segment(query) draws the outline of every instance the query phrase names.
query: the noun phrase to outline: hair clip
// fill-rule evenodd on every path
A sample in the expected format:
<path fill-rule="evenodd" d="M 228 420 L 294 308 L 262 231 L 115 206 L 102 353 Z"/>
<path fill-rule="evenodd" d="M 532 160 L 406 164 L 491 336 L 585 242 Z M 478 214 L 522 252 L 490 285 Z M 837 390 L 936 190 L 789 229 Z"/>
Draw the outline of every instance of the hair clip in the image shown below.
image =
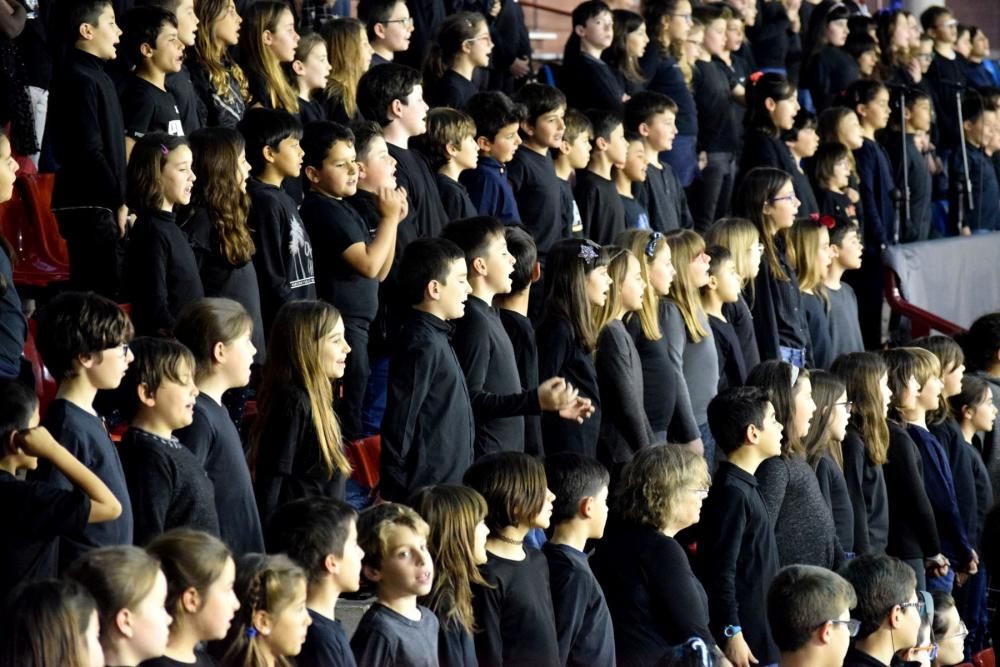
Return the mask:
<path fill-rule="evenodd" d="M 829 230 L 833 230 L 836 225 L 836 220 L 832 216 L 826 215 L 822 215 L 819 220 L 820 224 L 821 224 Z"/>
<path fill-rule="evenodd" d="M 584 260 L 587 265 L 589 265 L 599 258 L 599 254 L 590 243 L 585 243 L 580 246 L 578 254 L 579 258 Z"/>
<path fill-rule="evenodd" d="M 251 639 L 255 638 L 258 634 L 258 632 L 256 628 L 252 626 L 251 626 L 247 628 L 246 632 L 247 638 Z"/>
<path fill-rule="evenodd" d="M 159 147 L 164 156 L 168 156 L 170 151 L 168 149 L 165 145 L 161 144 L 160 143 Z"/>
<path fill-rule="evenodd" d="M 749 75 L 749 79 L 752 84 L 756 84 L 765 73 L 759 70 L 754 72 Z"/>
<path fill-rule="evenodd" d="M 655 255 L 657 243 L 663 238 L 663 234 L 657 231 L 651 234 L 650 239 L 645 247 L 645 253 L 651 260 Z"/>

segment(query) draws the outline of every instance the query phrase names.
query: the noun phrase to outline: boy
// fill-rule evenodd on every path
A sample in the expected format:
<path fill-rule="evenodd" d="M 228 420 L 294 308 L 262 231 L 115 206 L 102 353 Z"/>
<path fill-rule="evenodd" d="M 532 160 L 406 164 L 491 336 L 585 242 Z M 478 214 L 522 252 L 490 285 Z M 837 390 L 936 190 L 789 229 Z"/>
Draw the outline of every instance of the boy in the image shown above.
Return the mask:
<path fill-rule="evenodd" d="M 396 161 L 390 154 L 384 138 L 382 128 L 376 123 L 369 121 L 359 121 L 350 126 L 354 139 L 354 146 L 358 170 L 358 179 L 356 193 L 347 200 L 362 217 L 370 229 L 376 229 L 381 219 L 378 207 L 378 192 L 386 188 L 396 190 Z M 405 219 L 407 198 L 402 190 L 404 206 L 401 216 Z M 404 230 L 397 228 L 397 244 L 402 242 L 399 239 Z"/>
<path fill-rule="evenodd" d="M 477 212 L 465 187 L 458 181 L 461 173 L 475 168 L 478 162 L 478 147 L 475 140 L 476 132 L 475 124 L 466 113 L 450 108 L 435 108 L 428 113 L 426 134 L 422 136 L 423 151 L 430 159 L 432 168 L 436 170 L 437 191 L 449 221 L 476 216 Z"/>
<path fill-rule="evenodd" d="M 570 179 L 574 173 L 585 169 L 590 159 L 593 130 L 591 123 L 583 113 L 573 109 L 567 109 L 564 120 L 565 128 L 555 161 L 555 168 L 560 192 L 561 232 L 565 238 L 581 237 L 583 229 L 579 208 L 574 198 Z"/>
<path fill-rule="evenodd" d="M 506 164 L 512 160 L 521 143 L 519 128 L 526 115 L 525 110 L 502 93 L 494 90 L 475 94 L 468 102 L 464 110 L 471 116 L 476 126 L 476 140 L 479 150 L 479 160 L 476 168 L 464 173 L 461 179 L 480 215 L 487 215 L 499 218 L 506 224 L 520 223 L 521 219 L 515 196 L 506 175 Z"/>
<path fill-rule="evenodd" d="M 857 299 L 852 287 L 841 279 L 846 271 L 860 268 L 862 261 L 862 245 L 857 225 L 836 217 L 834 227 L 829 231 L 832 261 L 823 280 L 829 304 L 828 318 L 830 322 L 831 358 L 835 359 L 842 354 L 864 351 L 864 345 L 859 323 Z"/>
<path fill-rule="evenodd" d="M 191 424 L 197 390 L 194 381 L 194 358 L 188 349 L 174 340 L 139 337 L 131 345 L 135 357 L 122 382 L 122 395 L 125 400 L 126 417 L 130 419 L 130 425 L 121 442 L 122 463 L 134 514 L 134 543 L 139 546 L 171 528 L 187 527 L 219 536 L 219 526 L 214 497 L 214 488 L 203 467 L 190 450 L 179 443 L 173 432 Z"/>
<path fill-rule="evenodd" d="M 640 187 L 646 179 L 648 164 L 645 154 L 644 144 L 638 134 L 626 133 L 626 139 L 628 146 L 625 162 L 621 165 L 615 165 L 613 172 L 616 188 L 622 203 L 625 213 L 625 223 L 627 229 L 649 229 L 649 215 L 643 206 L 639 204 L 633 194 L 635 188 Z"/>
<path fill-rule="evenodd" d="M 368 509 L 361 514 L 358 523 L 358 542 L 364 552 L 363 575 L 375 586 L 376 600 L 363 616 L 351 641 L 351 648 L 359 665 L 406 665 L 414 667 L 436 667 L 438 663 L 438 620 L 431 610 L 418 604 L 418 597 L 427 595 L 432 589 L 434 567 L 427 546 L 428 524 L 409 507 L 393 503 L 386 503 Z"/>
<path fill-rule="evenodd" d="M 772 634 L 781 653 L 780 667 L 841 667 L 850 644 L 850 640 L 857 632 L 860 622 L 850 618 L 850 610 L 856 606 L 858 599 L 852 586 L 841 576 L 824 568 L 805 565 L 791 565 L 780 570 L 769 587 L 767 600 L 768 616 Z"/>
<path fill-rule="evenodd" d="M 388 394 L 382 425 L 381 495 L 388 500 L 404 500 L 422 486 L 443 483 L 457 483 L 472 461 L 475 436 L 475 424 L 464 375 L 449 341 L 450 321 L 460 319 L 465 313 L 465 303 L 470 293 L 464 252 L 451 241 L 436 238 L 414 240 L 408 247 L 399 265 L 400 301 L 410 309 L 402 325 L 390 363 Z"/>
<path fill-rule="evenodd" d="M 776 419 L 774 409 L 766 391 L 760 388 L 747 386 L 728 389 L 718 394 L 708 406 L 709 426 L 727 460 L 720 463 L 701 514 L 697 571 L 708 596 L 712 631 L 728 659 L 735 665 L 776 664 L 779 655 L 767 625 L 766 608 L 767 587 L 778 569 L 778 552 L 771 519 L 753 474 L 762 461 L 780 454 L 782 426 Z"/>
<path fill-rule="evenodd" d="M 559 224 L 561 205 L 559 182 L 551 152 L 561 146 L 565 129 L 566 98 L 558 88 L 538 83 L 528 83 L 515 94 L 513 101 L 525 107 L 526 116 L 520 125 L 521 147 L 515 153 L 507 168 L 507 176 L 515 197 L 521 221 L 534 238 L 541 265 L 552 244 L 566 236 L 565 227 Z"/>
<path fill-rule="evenodd" d="M 91 291 L 113 298 L 118 294 L 124 250 L 123 238 L 126 227 L 125 185 L 126 181 L 125 130 L 121 108 L 113 82 L 104 69 L 104 63 L 114 59 L 121 31 L 117 26 L 111 2 L 107 0 L 83 0 L 65 6 L 66 41 L 74 46 L 52 84 L 48 109 L 46 136 L 51 142 L 54 156 L 59 165 L 53 191 L 52 207 L 69 252 L 72 288 Z"/>
<path fill-rule="evenodd" d="M 411 138 L 425 133 L 428 107 L 423 98 L 421 76 L 415 69 L 391 63 L 384 67 L 373 67 L 359 80 L 357 97 L 358 109 L 365 118 L 377 122 L 382 128 L 390 155 L 397 161 L 396 178 L 398 185 L 406 191 L 409 203 L 407 217 L 402 224 L 412 230 L 401 239 L 423 238 L 436 236 L 447 221 L 447 216 L 439 198 L 435 196 L 437 191 L 434 176 L 424 159 L 408 147 Z M 403 243 L 398 250 L 403 251 Z"/>
<path fill-rule="evenodd" d="M 947 8 L 942 6 L 931 6 L 919 16 L 923 31 L 933 39 L 933 58 L 925 75 L 926 85 L 930 91 L 934 105 L 937 134 L 937 148 L 946 159 L 950 156 L 951 152 L 959 150 L 958 111 L 956 104 L 956 91 L 964 89 L 966 82 L 964 67 L 964 59 L 959 58 L 954 48 L 958 35 L 957 30 L 958 22 Z"/>
<path fill-rule="evenodd" d="M 298 667 L 357 667 L 345 630 L 335 616 L 337 600 L 342 593 L 352 593 L 359 590 L 362 564 L 365 553 L 358 544 L 357 512 L 346 503 L 325 497 L 311 497 L 290 502 L 280 508 L 271 517 L 267 546 L 274 553 L 285 553 L 305 570 L 308 578 L 306 603 L 311 621 L 302 649 L 295 659 Z"/>
<path fill-rule="evenodd" d="M 414 31 L 414 24 L 407 6 L 403 0 L 360 0 L 357 7 L 357 18 L 365 24 L 369 41 L 373 52 L 369 68 L 392 62 L 396 53 L 403 52 L 409 48 L 411 36 Z"/>
<path fill-rule="evenodd" d="M 168 73 L 175 73 L 179 71 L 183 62 L 183 45 L 178 38 L 177 20 L 173 14 L 161 8 L 153 6 L 143 6 L 130 9 L 125 17 L 125 31 L 124 35 L 126 54 L 137 66 L 122 90 L 121 101 L 126 133 L 125 141 L 126 155 L 130 155 L 137 139 L 149 133 L 161 132 L 181 137 L 185 132 L 175 98 L 167 91 L 165 80 Z"/>
<path fill-rule="evenodd" d="M 0 385 L 0 500 L 8 510 L 3 528 L 5 540 L 0 550 L 0 597 L 5 597 L 18 584 L 24 581 L 57 577 L 58 537 L 81 536 L 88 524 L 108 522 L 120 516 L 122 507 L 109 488 L 92 472 L 56 441 L 44 427 L 39 427 L 38 399 L 30 390 L 14 380 L 2 379 Z M 28 481 L 18 477 L 19 471 L 36 469 L 39 458 L 45 460 L 71 483 L 72 490 L 59 488 L 44 482 Z"/>
<path fill-rule="evenodd" d="M 689 210 L 685 193 L 672 167 L 659 159 L 661 151 L 671 151 L 677 132 L 675 121 L 678 107 L 668 96 L 651 91 L 641 91 L 626 102 L 624 116 L 625 130 L 639 134 L 643 139 L 648 166 L 646 182 L 635 193 L 638 201 L 649 212 L 651 228 L 662 233 L 681 228 L 692 229 L 694 224 Z"/>
<path fill-rule="evenodd" d="M 844 667 L 874 667 L 891 665 L 896 652 L 914 647 L 917 643 L 922 617 L 925 612 L 923 602 L 918 601 L 915 575 L 912 569 L 896 558 L 881 554 L 866 554 L 848 562 L 840 573 L 852 585 L 857 597 L 857 604 L 852 610 L 853 617 L 860 621 L 860 627 L 843 663 Z"/>
<path fill-rule="evenodd" d="M 574 194 L 580 209 L 584 236 L 602 245 L 611 244 L 625 228 L 625 212 L 612 177 L 612 167 L 616 164 L 622 164 L 626 161 L 628 144 L 625 138 L 621 115 L 612 112 L 599 110 L 591 110 L 586 113 L 593 126 L 592 150 L 587 169 L 577 173 Z"/>
<path fill-rule="evenodd" d="M 932 109 L 930 95 L 919 87 L 909 87 L 904 89 L 892 91 L 895 101 L 892 109 L 898 109 L 901 103 L 900 92 L 905 94 L 905 107 L 903 113 L 905 128 L 904 137 L 900 136 L 898 129 L 885 133 L 883 140 L 893 166 L 894 183 L 908 184 L 909 205 L 901 208 L 899 242 L 910 242 L 928 240 L 931 228 L 932 179 L 926 160 L 916 144 L 916 134 L 930 132 L 932 123 Z M 902 141 L 906 141 L 906 164 L 903 163 Z"/>
<path fill-rule="evenodd" d="M 305 170 L 310 187 L 300 210 L 304 226 L 315 249 L 317 296 L 337 306 L 343 319 L 346 339 L 351 348 L 342 382 L 342 398 L 336 403 L 345 438 L 355 440 L 362 437 L 361 410 L 369 375 L 368 348 L 369 331 L 378 309 L 379 283 L 386 278 L 392 265 L 405 194 L 398 190 L 387 188 L 380 189 L 376 200 L 381 219 L 373 236 L 364 218 L 345 200 L 357 193 L 358 175 L 353 133 L 344 126 L 326 121 L 307 124 L 302 142 Z"/>
<path fill-rule="evenodd" d="M 577 392 L 561 378 L 552 378 L 537 386 L 522 390 L 512 344 L 492 303 L 496 295 L 511 292 L 511 277 L 515 263 L 507 249 L 503 224 L 495 218 L 481 216 L 452 222 L 443 230 L 442 237 L 455 243 L 464 253 L 472 295 L 463 316 L 457 322 L 452 345 L 464 373 L 476 423 L 475 458 L 496 451 L 524 451 L 524 414 L 537 415 L 543 410 L 557 410 L 569 419 L 586 414 L 586 407 L 577 404 Z"/>
<path fill-rule="evenodd" d="M 188 136 L 193 132 L 206 126 L 208 112 L 195 90 L 186 64 L 182 61 L 180 71 L 168 73 L 166 77 L 166 88 L 175 99 L 182 121 L 184 135 Z M 194 0 L 141 0 L 139 6 L 157 6 L 176 15 L 178 38 L 184 49 L 195 48 L 195 36 L 199 22 L 195 11 Z"/>
<path fill-rule="evenodd" d="M 1000 217 L 1000 185 L 991 160 L 984 151 L 984 147 L 992 143 L 996 130 L 997 112 L 994 107 L 988 105 L 980 93 L 973 91 L 965 96 L 962 106 L 968 164 L 967 173 L 960 148 L 952 152 L 949 170 L 951 180 L 950 189 L 953 195 L 951 208 L 956 211 L 960 235 L 968 235 L 992 232 L 997 228 Z"/>
<path fill-rule="evenodd" d="M 741 293 L 742 281 L 729 250 L 725 246 L 713 245 L 705 250 L 710 259 L 708 284 L 700 289 L 702 306 L 708 316 L 717 351 L 719 366 L 719 377 L 718 390 L 745 385 L 748 371 L 738 335 L 732 323 L 728 321 L 724 313 L 725 304 L 732 304 L 738 301 Z"/>
<path fill-rule="evenodd" d="M 303 129 L 297 118 L 282 110 L 254 108 L 248 109 L 238 127 L 246 142 L 246 157 L 251 167 L 252 178 L 246 183 L 251 202 L 247 223 L 253 234 L 256 251 L 253 259 L 258 278 L 265 337 L 278 310 L 288 301 L 316 298 L 312 246 L 301 220 L 295 201 L 280 187 L 285 178 L 299 178 L 304 151 L 299 147 Z"/>
<path fill-rule="evenodd" d="M 38 314 L 38 348 L 44 363 L 59 384 L 56 398 L 47 409 L 42 423 L 55 439 L 108 486 L 122 507 L 121 515 L 114 520 L 88 526 L 78 538 L 62 537 L 59 547 L 60 571 L 89 549 L 133 543 L 133 519 L 131 502 L 119 455 L 93 405 L 98 391 L 117 388 L 133 356 L 128 344 L 134 332 L 127 315 L 114 303 L 104 297 L 87 293 L 66 292 L 57 296 Z M 70 491 L 74 486 L 62 471 L 46 461 L 41 462 L 33 478 Z"/>
<path fill-rule="evenodd" d="M 609 472 L 598 461 L 576 453 L 564 452 L 545 457 L 545 468 L 548 487 L 555 496 L 551 520 L 552 537 L 542 548 L 549 565 L 549 574 L 561 662 L 568 665 L 615 665 L 614 634 L 609 610 L 602 590 L 590 568 L 585 548 L 588 540 L 603 537 L 608 515 L 607 507 Z"/>

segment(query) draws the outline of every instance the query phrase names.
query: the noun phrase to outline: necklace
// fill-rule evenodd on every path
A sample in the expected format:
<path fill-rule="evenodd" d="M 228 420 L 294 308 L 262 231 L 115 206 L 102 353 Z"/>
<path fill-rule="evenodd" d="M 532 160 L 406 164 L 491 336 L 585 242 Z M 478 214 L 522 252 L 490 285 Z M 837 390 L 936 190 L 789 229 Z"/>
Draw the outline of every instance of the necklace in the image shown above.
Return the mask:
<path fill-rule="evenodd" d="M 519 540 L 515 540 L 507 537 L 499 533 L 495 533 L 490 535 L 492 538 L 510 545 L 521 546 L 525 543 L 523 539 Z"/>

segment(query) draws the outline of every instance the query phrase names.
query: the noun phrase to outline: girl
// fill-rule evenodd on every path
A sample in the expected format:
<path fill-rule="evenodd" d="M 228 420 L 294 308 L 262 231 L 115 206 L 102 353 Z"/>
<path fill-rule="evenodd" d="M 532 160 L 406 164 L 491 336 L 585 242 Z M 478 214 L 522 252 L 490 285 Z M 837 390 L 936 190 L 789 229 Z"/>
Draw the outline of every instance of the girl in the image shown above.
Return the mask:
<path fill-rule="evenodd" d="M 19 377 L 21 357 L 28 331 L 27 321 L 23 313 L 21 301 L 15 287 L 13 277 L 13 266 L 14 250 L 4 237 L 0 235 L 0 325 L 6 333 L 0 340 L 0 377 L 11 379 Z M 0 206 L 12 198 L 18 163 L 13 157 L 9 139 L 0 131 Z"/>
<path fill-rule="evenodd" d="M 340 428 L 333 410 L 332 382 L 343 376 L 350 347 L 345 340 L 343 319 L 333 306 L 320 301 L 294 301 L 287 304 L 278 312 L 268 345 L 268 359 L 264 368 L 258 393 L 258 414 L 251 433 L 248 460 L 255 475 L 255 493 L 261 518 L 264 522 L 277 507 L 293 499 L 314 495 L 321 495 L 343 500 L 350 466 L 344 453 Z"/>
<path fill-rule="evenodd" d="M 299 654 L 311 621 L 306 605 L 307 591 L 307 579 L 304 571 L 284 555 L 247 554 L 237 563 L 234 589 L 239 603 L 236 621 L 230 624 L 227 636 L 221 643 L 215 643 L 213 649 L 221 667 L 289 667 L 293 664 L 288 658 Z"/>
<path fill-rule="evenodd" d="M 705 238 L 707 246 L 717 245 L 727 248 L 730 252 L 735 268 L 741 279 L 741 295 L 735 304 L 723 304 L 723 313 L 727 321 L 731 323 L 736 331 L 743 354 L 745 368 L 750 369 L 760 363 L 760 355 L 753 324 L 753 320 L 745 296 L 751 296 L 755 279 L 759 273 L 764 246 L 761 242 L 759 233 L 752 222 L 744 218 L 722 218 L 708 229 Z"/>
<path fill-rule="evenodd" d="M 638 352 L 643 374 L 643 406 L 654 433 L 654 442 L 666 441 L 689 444 L 702 450 L 701 437 L 691 409 L 690 400 L 683 374 L 683 363 L 680 355 L 674 356 L 668 340 L 664 334 L 668 308 L 667 296 L 675 276 L 670 247 L 661 233 L 648 230 L 630 230 L 619 236 L 619 243 L 630 250 L 639 261 L 642 278 L 646 286 L 641 309 L 626 316 L 624 321 Z"/>
<path fill-rule="evenodd" d="M 195 173 L 202 176 L 195 183 L 186 219 L 182 226 L 194 253 L 206 297 L 222 297 L 236 301 L 245 308 L 252 322 L 252 339 L 256 351 L 255 362 L 262 363 L 264 350 L 264 334 L 257 277 L 252 258 L 256 250 L 250 230 L 246 223 L 250 202 L 246 189 L 250 168 L 245 156 L 245 142 L 241 133 L 232 128 L 208 128 L 192 133 L 190 139 Z"/>
<path fill-rule="evenodd" d="M 98 548 L 88 552 L 70 566 L 66 574 L 68 579 L 76 581 L 89 591 L 96 602 L 100 626 L 100 641 L 107 664 L 124 667 L 134 667 L 147 660 L 163 656 L 166 649 L 172 619 L 165 607 L 167 592 L 167 582 L 157 559 L 140 548 L 132 546 Z"/>
<path fill-rule="evenodd" d="M 298 95 L 299 117 L 304 126 L 307 122 L 322 121 L 327 119 L 323 104 L 315 98 L 316 94 L 326 89 L 331 68 L 328 58 L 326 41 L 317 33 L 306 33 L 301 36 L 296 47 L 294 60 L 290 64 L 290 73 L 289 78 L 295 87 Z"/>
<path fill-rule="evenodd" d="M 846 558 L 852 558 L 855 527 L 854 513 L 849 494 L 843 468 L 844 464 L 842 444 L 846 434 L 851 412 L 851 403 L 848 399 L 845 384 L 833 374 L 823 371 L 813 371 L 811 377 L 813 398 L 816 408 L 809 430 L 803 440 L 806 459 L 815 471 L 821 492 L 833 516 L 837 536 Z"/>
<path fill-rule="evenodd" d="M 761 359 L 781 359 L 801 368 L 805 366 L 809 343 L 808 332 L 804 322 L 798 278 L 786 254 L 787 241 L 784 235 L 779 233 L 793 225 L 799 206 L 791 178 L 786 172 L 770 168 L 758 168 L 749 172 L 741 184 L 734 204 L 735 212 L 753 222 L 764 246 L 763 261 L 753 287 L 751 309 Z"/>
<path fill-rule="evenodd" d="M 807 462 L 803 439 L 807 434 L 816 406 L 813 400 L 809 373 L 782 361 L 768 360 L 751 370 L 746 384 L 766 389 L 770 392 L 776 418 L 783 426 L 781 456 L 765 460 L 755 472 L 761 493 L 775 522 L 775 535 L 778 543 L 781 565 L 806 564 L 837 569 L 843 560 L 843 550 L 837 538 L 832 513 L 823 496 L 813 469 Z"/>
<path fill-rule="evenodd" d="M 987 382 L 992 392 L 994 405 L 1000 409 L 1000 312 L 980 316 L 966 332 L 955 337 L 963 350 L 970 374 Z M 1000 455 L 1000 430 L 994 428 L 984 432 L 981 436 L 981 450 L 987 467 L 991 472 L 992 489 L 1000 488 L 1000 480 L 996 479 L 997 460 Z"/>
<path fill-rule="evenodd" d="M 487 562 L 479 568 L 485 584 L 472 585 L 472 608 L 480 631 L 474 636 L 479 662 L 489 665 L 510 664 L 556 665 L 560 663 L 557 637 L 551 596 L 538 593 L 548 591 L 548 563 L 540 551 L 524 546 L 525 537 L 532 528 L 545 529 L 549 527 L 555 496 L 548 490 L 543 464 L 537 459 L 521 452 L 501 452 L 480 457 L 465 473 L 462 483 L 482 494 L 487 506 L 486 524 L 490 531 L 486 542 Z"/>
<path fill-rule="evenodd" d="M 41 580 L 27 583 L 19 587 L 8 597 L 3 618 L 4 633 L 0 637 L 0 664 L 28 667 L 47 667 L 51 665 L 62 665 L 68 667 L 104 667 L 105 661 L 99 638 L 99 621 L 95 600 L 84 587 L 72 581 Z"/>
<path fill-rule="evenodd" d="M 714 444 L 708 425 L 707 414 L 708 404 L 718 391 L 718 357 L 708 317 L 701 304 L 700 289 L 708 284 L 710 259 L 704 252 L 705 246 L 703 239 L 694 231 L 681 230 L 666 237 L 675 266 L 680 267 L 670 287 L 664 331 L 674 357 L 682 359 L 683 374 L 690 397 L 693 414 L 697 423 L 710 469 L 714 468 L 715 457 Z"/>
<path fill-rule="evenodd" d="M 580 395 L 591 398 L 594 408 L 594 414 L 582 424 L 560 418 L 557 413 L 545 413 L 542 417 L 543 444 L 547 453 L 569 450 L 595 457 L 601 424 L 600 395 L 592 353 L 596 349 L 599 331 L 595 324 L 594 310 L 605 305 L 611 282 L 608 276 L 607 255 L 597 244 L 585 239 L 568 239 L 556 243 L 548 253 L 544 303 L 545 310 L 536 334 L 539 357 L 539 377 L 563 377 L 580 391 Z"/>
<path fill-rule="evenodd" d="M 791 129 L 782 133 L 782 138 L 791 152 L 796 169 L 790 172 L 796 193 L 808 193 L 812 195 L 811 199 L 800 201 L 800 214 L 804 217 L 815 215 L 819 210 L 818 204 L 812 186 L 802 165 L 813 158 L 818 148 L 817 120 L 814 114 L 802 108 L 796 115 Z"/>
<path fill-rule="evenodd" d="M 233 0 L 199 0 L 196 6 L 196 14 L 199 20 L 193 56 L 186 61 L 196 90 L 207 112 L 207 127 L 221 126 L 234 129 L 242 118 L 249 95 L 248 81 L 242 69 L 229 55 L 229 49 L 237 45 L 242 21 Z"/>
<path fill-rule="evenodd" d="M 788 232 L 789 260 L 798 277 L 805 322 L 809 335 L 810 367 L 827 369 L 833 361 L 830 322 L 828 314 L 829 305 L 823 281 L 833 260 L 830 243 L 829 227 L 834 225 L 832 218 L 826 217 L 816 221 L 809 219 L 799 219 Z"/>
<path fill-rule="evenodd" d="M 159 560 L 167 581 L 166 607 L 174 617 L 164 657 L 144 662 L 144 667 L 175 667 L 179 665 L 207 665 L 214 664 L 209 656 L 199 649 L 200 643 L 224 639 L 240 604 L 233 591 L 236 571 L 229 549 L 218 539 L 206 533 L 184 529 L 176 529 L 163 534 L 147 545 L 147 551 Z"/>
<path fill-rule="evenodd" d="M 440 625 L 438 648 L 439 660 L 442 667 L 464 667 L 477 664 L 473 636 L 476 626 L 473 610 L 471 585 L 488 586 L 478 568 L 488 562 L 486 546 L 489 529 L 485 522 L 488 508 L 485 500 L 478 492 L 465 486 L 455 485 L 439 485 L 422 488 L 409 502 L 429 524 L 428 547 L 435 565 L 435 574 L 431 594 L 422 602 L 437 615 Z"/>
<path fill-rule="evenodd" d="M 840 143 L 852 152 L 849 156 L 850 164 L 850 174 L 848 186 L 844 192 L 848 197 L 851 203 L 859 207 L 857 218 L 861 219 L 860 200 L 856 163 L 853 152 L 863 147 L 864 137 L 857 116 L 852 110 L 842 106 L 829 108 L 819 115 L 817 130 L 821 143 Z"/>
<path fill-rule="evenodd" d="M 886 418 L 892 394 L 888 384 L 887 366 L 876 353 L 856 352 L 839 356 L 832 365 L 832 371 L 846 385 L 848 401 L 853 405 L 847 431 L 842 442 L 843 470 L 854 513 L 854 551 L 857 555 L 885 552 L 888 536 L 888 503 L 883 466 L 887 459 L 889 433 Z"/>
<path fill-rule="evenodd" d="M 836 96 L 858 77 L 858 66 L 843 49 L 848 37 L 848 26 L 849 10 L 842 4 L 829 0 L 825 0 L 813 11 L 806 39 L 805 81 L 809 82 L 808 87 L 816 111 L 820 112 L 832 105 Z"/>
<path fill-rule="evenodd" d="M 641 311 L 646 287 L 638 260 L 630 251 L 622 248 L 606 248 L 610 256 L 608 271 L 611 286 L 605 303 L 597 313 L 597 326 L 600 331 L 595 360 L 598 381 L 603 399 L 604 411 L 597 453 L 610 470 L 631 459 L 634 453 L 654 443 L 652 428 L 640 399 L 644 394 L 641 360 L 635 345 L 628 333 L 622 320 L 626 314 Z"/>
<path fill-rule="evenodd" d="M 604 51 L 611 47 L 614 35 L 614 20 L 610 8 L 601 0 L 587 0 L 576 7 L 572 13 L 573 30 L 565 44 L 563 65 L 560 71 L 559 87 L 566 94 L 567 104 L 570 108 L 583 109 L 594 108 L 621 113 L 628 96 L 616 72 L 601 58 Z"/>
<path fill-rule="evenodd" d="M 275 0 L 262 0 L 249 6 L 245 13 L 247 28 L 241 32 L 239 44 L 243 67 L 248 79 L 249 94 L 248 105 L 279 109 L 295 114 L 299 113 L 298 94 L 282 72 L 282 63 L 292 63 L 300 37 L 295 30 L 295 21 L 292 11 L 286 3 Z"/>
<path fill-rule="evenodd" d="M 252 342 L 253 322 L 244 308 L 230 299 L 210 298 L 192 302 L 182 313 L 175 330 L 176 338 L 191 350 L 195 363 L 195 382 L 199 391 L 194 408 L 191 426 L 177 432 L 176 437 L 193 452 L 214 485 L 214 499 L 223 541 L 237 554 L 263 551 L 262 529 L 240 435 L 223 402 L 223 395 L 227 390 L 248 386 L 256 346 Z"/>
<path fill-rule="evenodd" d="M 611 45 L 600 56 L 611 68 L 626 94 L 631 96 L 645 88 L 645 79 L 639 61 L 644 55 L 650 40 L 648 36 L 645 23 L 641 15 L 625 9 L 614 9 L 612 13 L 613 19 L 613 37 Z"/>
<path fill-rule="evenodd" d="M 356 102 L 357 85 L 362 75 L 369 67 L 373 53 L 364 24 L 355 18 L 335 18 L 322 26 L 321 33 L 326 41 L 329 60 L 331 67 L 327 82 L 325 108 L 328 119 L 338 123 L 347 124 L 361 119 Z"/>
<path fill-rule="evenodd" d="M 875 138 L 875 134 L 887 126 L 889 118 L 889 92 L 883 84 L 875 81 L 857 81 L 845 91 L 845 100 L 858 117 L 863 137 L 862 147 L 853 149 L 859 179 L 862 205 L 865 212 L 865 244 L 884 249 L 891 237 L 895 214 L 890 194 L 895 187 L 888 155 Z"/>
<path fill-rule="evenodd" d="M 131 316 L 138 335 L 168 336 L 183 305 L 204 295 L 196 261 L 190 245 L 176 223 L 175 206 L 185 206 L 190 202 L 195 176 L 192 166 L 193 156 L 185 138 L 154 132 L 140 138 L 133 149 L 127 172 L 127 201 L 129 209 L 136 212 L 137 218 L 129 235 L 125 266 L 125 290 L 132 305 Z"/>
<path fill-rule="evenodd" d="M 436 40 L 431 44 L 424 68 L 425 98 L 430 107 L 450 107 L 456 109 L 462 109 L 470 97 L 479 91 L 479 87 L 473 80 L 477 68 L 488 68 L 493 45 L 486 19 L 480 14 L 472 12 L 458 12 L 447 17 L 441 25 Z"/>
<path fill-rule="evenodd" d="M 916 574 L 918 590 L 926 590 L 927 570 L 934 578 L 948 574 L 948 561 L 942 553 L 938 522 L 924 483 L 925 474 L 932 474 L 924 464 L 919 449 L 904 426 L 906 413 L 917 409 L 923 383 L 931 378 L 932 367 L 907 348 L 897 348 L 883 353 L 888 370 L 889 387 L 892 392 L 892 401 L 890 406 L 888 459 L 884 467 L 890 515 L 888 553 L 906 562 Z"/>
<path fill-rule="evenodd" d="M 811 165 L 813 187 L 817 198 L 820 215 L 841 219 L 858 225 L 857 208 L 846 193 L 850 189 L 851 163 L 850 151 L 842 144 L 838 142 L 822 143 L 817 150 Z"/>

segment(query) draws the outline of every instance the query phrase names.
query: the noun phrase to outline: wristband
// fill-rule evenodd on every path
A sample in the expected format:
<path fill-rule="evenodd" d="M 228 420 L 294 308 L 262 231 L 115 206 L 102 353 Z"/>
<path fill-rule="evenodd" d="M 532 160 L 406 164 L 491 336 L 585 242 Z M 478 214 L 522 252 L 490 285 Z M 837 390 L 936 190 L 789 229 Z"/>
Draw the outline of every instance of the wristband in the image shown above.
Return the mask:
<path fill-rule="evenodd" d="M 723 635 L 727 638 L 731 639 L 742 632 L 741 626 L 737 625 L 727 625 L 723 631 Z"/>

